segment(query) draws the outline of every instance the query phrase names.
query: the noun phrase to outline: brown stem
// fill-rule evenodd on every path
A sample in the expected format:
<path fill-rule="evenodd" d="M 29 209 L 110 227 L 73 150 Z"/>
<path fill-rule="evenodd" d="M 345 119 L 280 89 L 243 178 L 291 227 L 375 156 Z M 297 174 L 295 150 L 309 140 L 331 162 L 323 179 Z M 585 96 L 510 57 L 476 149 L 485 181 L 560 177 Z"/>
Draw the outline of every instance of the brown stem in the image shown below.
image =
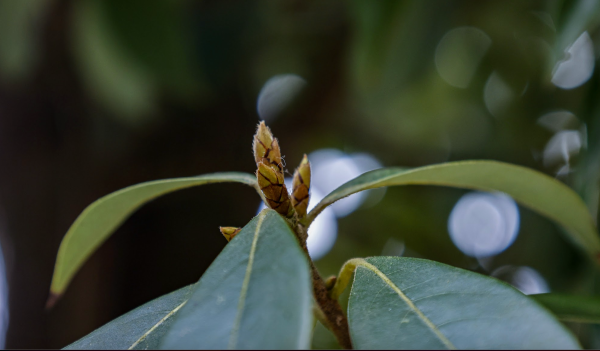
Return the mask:
<path fill-rule="evenodd" d="M 327 323 L 326 327 L 334 334 L 339 344 L 346 349 L 352 349 L 352 344 L 349 333 L 348 322 L 338 301 L 330 297 L 328 290 L 325 283 L 314 264 L 308 253 L 306 242 L 307 232 L 305 227 L 300 224 L 296 225 L 296 231 L 302 247 L 308 257 L 311 266 L 313 286 L 313 292 L 315 299 L 324 315 Z"/>
<path fill-rule="evenodd" d="M 313 291 L 315 298 L 327 320 L 329 325 L 326 326 L 332 331 L 341 346 L 346 349 L 352 349 L 352 344 L 349 333 L 348 323 L 346 318 L 342 311 L 342 309 L 337 300 L 332 299 L 329 295 L 324 281 L 317 270 L 311 259 L 310 261 L 313 280 Z"/>

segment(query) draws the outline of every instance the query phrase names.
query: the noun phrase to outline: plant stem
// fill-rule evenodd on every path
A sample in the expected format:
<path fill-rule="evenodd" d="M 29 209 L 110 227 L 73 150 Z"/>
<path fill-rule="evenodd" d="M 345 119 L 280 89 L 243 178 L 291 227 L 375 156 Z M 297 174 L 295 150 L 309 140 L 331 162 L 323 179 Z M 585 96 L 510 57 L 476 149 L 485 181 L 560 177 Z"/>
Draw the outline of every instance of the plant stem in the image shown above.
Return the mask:
<path fill-rule="evenodd" d="M 310 260 L 313 282 L 313 292 L 316 300 L 325 316 L 328 323 L 327 327 L 332 331 L 341 346 L 346 349 L 352 349 L 352 345 L 349 333 L 348 323 L 346 318 L 342 311 L 342 309 L 337 300 L 335 300 L 330 297 L 324 281 L 320 275 L 313 262 Z"/>
<path fill-rule="evenodd" d="M 314 297 L 326 320 L 326 326 L 335 336 L 339 344 L 346 349 L 352 349 L 352 343 L 350 337 L 347 318 L 343 313 L 342 309 L 337 300 L 331 297 L 324 281 L 309 255 L 306 244 L 307 232 L 305 227 L 300 224 L 296 226 L 296 231 L 302 247 L 308 258 L 312 272 L 313 290 Z"/>

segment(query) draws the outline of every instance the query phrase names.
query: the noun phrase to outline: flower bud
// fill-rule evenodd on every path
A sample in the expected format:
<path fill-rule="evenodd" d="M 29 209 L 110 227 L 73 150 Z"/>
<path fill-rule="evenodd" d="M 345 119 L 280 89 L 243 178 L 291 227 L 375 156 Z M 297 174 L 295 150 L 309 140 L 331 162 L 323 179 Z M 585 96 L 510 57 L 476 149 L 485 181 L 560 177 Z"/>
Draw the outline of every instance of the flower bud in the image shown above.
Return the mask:
<path fill-rule="evenodd" d="M 264 195 L 268 206 L 284 216 L 289 217 L 293 214 L 293 208 L 291 205 L 289 195 L 286 187 L 284 183 L 284 178 L 283 173 L 276 168 L 270 167 L 264 159 L 258 165 L 258 169 L 256 174 L 259 186 Z"/>
<path fill-rule="evenodd" d="M 229 241 L 235 237 L 241 230 L 241 228 L 235 227 L 219 227 L 220 231 L 227 240 L 228 241 Z"/>
<path fill-rule="evenodd" d="M 278 144 L 278 140 L 274 138 L 269 128 L 265 125 L 264 121 L 261 121 L 254 136 L 253 147 L 254 155 L 257 166 L 263 161 L 266 161 L 268 165 L 283 171 L 282 161 L 280 148 Z"/>
<path fill-rule="evenodd" d="M 264 195 L 267 205 L 281 214 L 289 218 L 294 215 L 294 209 L 291 203 L 289 194 L 284 183 L 284 177 L 281 153 L 278 142 L 264 122 L 261 122 L 258 126 L 256 133 L 254 136 L 253 147 L 254 155 L 257 166 L 256 174 L 259 187 Z"/>
<path fill-rule="evenodd" d="M 297 213 L 299 218 L 305 217 L 307 213 L 307 209 L 309 200 L 309 193 L 311 177 L 311 169 L 310 164 L 306 155 L 305 154 L 300 164 L 294 174 L 293 180 L 292 203 Z"/>
<path fill-rule="evenodd" d="M 259 186 L 261 190 L 267 199 L 278 200 L 281 198 L 281 194 L 283 189 L 284 182 L 284 178 L 283 173 L 279 172 L 276 168 L 274 169 L 267 164 L 267 161 L 263 160 L 258 165 L 258 169 L 256 174 Z"/>

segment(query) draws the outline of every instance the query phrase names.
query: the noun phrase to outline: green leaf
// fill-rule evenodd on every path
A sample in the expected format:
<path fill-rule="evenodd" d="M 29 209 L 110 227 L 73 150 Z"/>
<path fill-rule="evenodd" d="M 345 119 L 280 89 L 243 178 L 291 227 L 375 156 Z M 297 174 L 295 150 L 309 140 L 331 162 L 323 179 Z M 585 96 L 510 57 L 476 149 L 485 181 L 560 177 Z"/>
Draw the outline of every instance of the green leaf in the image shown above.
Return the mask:
<path fill-rule="evenodd" d="M 294 349 L 309 347 L 312 322 L 312 287 L 307 257 L 300 247 L 297 239 L 285 220 L 273 210 L 265 209 L 236 235 L 203 275 L 189 301 L 177 314 L 160 347 L 167 349 Z"/>
<path fill-rule="evenodd" d="M 571 239 L 588 253 L 594 260 L 600 253 L 600 240 L 595 226 L 586 206 L 578 195 L 571 189 L 559 181 L 544 174 L 525 167 L 494 161 L 461 161 L 412 169 L 394 168 L 385 168 L 368 172 L 344 184 L 326 196 L 309 214 L 307 218 L 308 224 L 329 205 L 340 199 L 357 192 L 375 188 L 398 185 L 437 185 L 479 190 L 504 192 L 521 204 L 555 221 L 566 229 Z"/>
<path fill-rule="evenodd" d="M 565 50 L 585 31 L 592 33 L 600 23 L 600 5 L 597 1 L 583 0 L 576 0 L 571 2 L 569 11 L 557 11 L 557 16 L 560 16 L 563 23 L 559 28 L 555 45 L 555 51 L 556 61 L 565 59 Z"/>
<path fill-rule="evenodd" d="M 537 295 L 531 295 L 531 297 L 554 313 L 560 320 L 582 323 L 600 323 L 600 296 L 577 296 L 557 294 L 539 294 Z"/>
<path fill-rule="evenodd" d="M 117 349 L 156 349 L 160 340 L 166 331 L 166 327 L 172 323 L 175 314 L 187 301 L 192 290 L 193 284 L 158 298 L 141 306 L 118 318 L 64 348 L 68 350 L 87 349 L 97 350 L 104 349 L 110 350 Z"/>
<path fill-rule="evenodd" d="M 233 172 L 217 173 L 195 177 L 160 180 L 142 183 L 125 188 L 105 196 L 91 204 L 79 215 L 66 234 L 59 249 L 52 282 L 50 303 L 63 293 L 73 276 L 85 261 L 133 212 L 146 203 L 162 195 L 182 189 L 211 183 L 230 182 L 237 182 L 256 187 L 256 177 L 250 174 Z"/>
<path fill-rule="evenodd" d="M 42 49 L 39 44 L 39 38 L 36 32 L 39 24 L 44 18 L 51 3 L 44 0 L 9 0 L 0 2 L 0 74 L 3 81 L 11 83 L 28 78 L 33 74 L 37 64 L 43 59 L 41 53 Z"/>
<path fill-rule="evenodd" d="M 374 257 L 363 260 L 358 259 L 348 262 L 357 267 L 348 305 L 348 317 L 351 336 L 355 347 L 359 349 L 497 349 L 570 349 L 579 348 L 577 341 L 570 332 L 547 311 L 525 295 L 501 281 L 439 263 L 421 259 L 393 257 Z"/>

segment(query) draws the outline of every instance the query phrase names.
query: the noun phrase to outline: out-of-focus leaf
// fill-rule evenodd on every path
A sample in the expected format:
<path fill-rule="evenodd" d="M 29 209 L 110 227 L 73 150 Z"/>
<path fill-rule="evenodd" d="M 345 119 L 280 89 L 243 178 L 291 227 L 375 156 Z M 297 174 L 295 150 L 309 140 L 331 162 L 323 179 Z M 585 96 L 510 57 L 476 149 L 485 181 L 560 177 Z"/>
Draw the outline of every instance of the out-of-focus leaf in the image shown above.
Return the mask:
<path fill-rule="evenodd" d="M 137 308 L 110 322 L 98 329 L 64 348 L 68 350 L 97 350 L 156 349 L 167 328 L 173 322 L 173 317 L 177 312 L 187 301 L 192 290 L 193 284 L 176 291 L 160 297 Z"/>
<path fill-rule="evenodd" d="M 600 323 L 600 297 L 596 296 L 579 296 L 556 294 L 540 294 L 536 295 L 531 295 L 531 297 L 554 313 L 559 319 L 566 321 L 584 323 Z"/>
<path fill-rule="evenodd" d="M 207 270 L 197 285 L 188 302 L 177 314 L 160 347 L 170 349 L 296 349 L 309 347 L 312 324 L 312 291 L 308 261 L 294 234 L 284 219 L 273 210 L 265 209 L 237 234 Z"/>
<path fill-rule="evenodd" d="M 190 47 L 192 42 L 186 35 L 192 31 L 185 26 L 185 2 L 177 1 L 147 0 L 132 0 L 128 1 L 112 0 L 101 0 L 101 7 L 104 14 L 117 42 L 137 62 L 144 67 L 146 71 L 167 87 L 169 92 L 186 97 L 197 96 L 198 81 L 194 79 L 194 74 Z"/>
<path fill-rule="evenodd" d="M 43 15 L 50 1 L 46 0 L 8 0 L 0 2 L 0 71 L 4 78 L 13 79 L 17 79 L 22 78 L 29 74 L 37 60 L 37 46 L 41 32 L 40 23 Z"/>
<path fill-rule="evenodd" d="M 374 257 L 363 260 L 354 260 L 357 267 L 348 305 L 348 316 L 351 336 L 356 349 L 545 349 L 575 349 L 580 347 L 573 335 L 545 309 L 512 287 L 495 279 L 435 262 L 421 259 L 393 257 Z"/>
<path fill-rule="evenodd" d="M 572 2 L 572 5 L 559 29 L 555 47 L 555 52 L 557 55 L 557 59 L 562 59 L 565 49 L 569 46 L 585 31 L 592 32 L 600 22 L 600 2 L 593 0 L 578 0 Z"/>
<path fill-rule="evenodd" d="M 233 172 L 208 174 L 196 177 L 168 179 L 142 183 L 125 188 L 105 196 L 91 204 L 82 212 L 69 229 L 60 246 L 55 267 L 51 288 L 51 302 L 63 293 L 71 279 L 85 261 L 96 249 L 102 243 L 137 209 L 146 203 L 162 195 L 182 189 L 211 183 L 236 182 L 256 187 L 256 177 L 250 174 Z"/>
<path fill-rule="evenodd" d="M 349 3 L 350 14 L 356 28 L 351 49 L 351 74 L 357 87 L 362 95 L 369 94 L 372 99 L 384 92 L 389 95 L 389 91 L 403 86 L 428 65 L 422 59 L 427 47 L 422 44 L 428 39 L 432 26 L 423 19 L 438 20 L 444 20 L 443 12 L 439 10 L 447 5 L 441 4 L 433 8 L 425 2 L 399 2 L 391 0 L 380 1 L 373 3 L 358 0 Z"/>
<path fill-rule="evenodd" d="M 600 80 L 597 74 L 591 77 L 591 84 L 585 107 L 585 111 L 582 116 L 585 120 L 586 126 L 583 132 L 586 139 L 587 147 L 581 149 L 577 167 L 577 172 L 574 172 L 573 187 L 582 198 L 587 205 L 592 217 L 597 221 L 600 197 L 600 102 L 595 98 L 600 91 Z"/>
<path fill-rule="evenodd" d="M 325 197 L 307 216 L 309 223 L 327 206 L 340 199 L 357 192 L 380 187 L 399 185 L 437 185 L 479 190 L 504 192 L 521 204 L 553 220 L 565 228 L 569 238 L 581 247 L 595 260 L 600 252 L 600 241 L 594 222 L 581 198 L 571 189 L 559 181 L 539 172 L 520 166 L 494 161 L 461 161 L 412 169 L 394 168 L 384 168 L 366 173 L 344 184 Z"/>
<path fill-rule="evenodd" d="M 117 41 L 113 32 L 102 9 L 102 1 L 82 0 L 74 3 L 73 16 L 73 52 L 86 86 L 91 92 L 93 97 L 106 108 L 133 125 L 144 122 L 142 117 L 146 117 L 156 108 L 154 97 L 158 88 L 156 82 L 149 72 L 131 57 Z"/>

